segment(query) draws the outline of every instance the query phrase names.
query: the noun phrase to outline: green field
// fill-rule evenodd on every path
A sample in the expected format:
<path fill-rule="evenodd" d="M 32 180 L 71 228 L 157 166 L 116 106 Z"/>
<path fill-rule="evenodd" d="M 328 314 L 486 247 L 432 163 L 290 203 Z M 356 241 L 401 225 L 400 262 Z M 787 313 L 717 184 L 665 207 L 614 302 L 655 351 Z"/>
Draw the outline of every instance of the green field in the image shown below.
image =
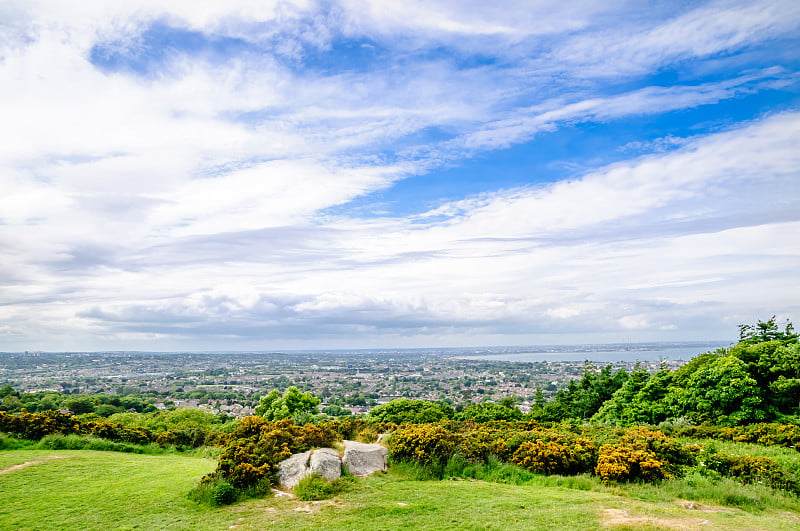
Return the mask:
<path fill-rule="evenodd" d="M 568 529 L 800 529 L 797 508 L 791 498 L 783 508 L 772 505 L 747 511 L 676 498 L 681 492 L 679 485 L 645 488 L 605 488 L 589 478 L 572 483 L 586 490 L 558 486 L 557 478 L 542 478 L 541 483 L 519 486 L 476 481 L 416 481 L 391 473 L 358 480 L 351 491 L 324 502 L 303 502 L 283 497 L 268 497 L 217 509 L 197 505 L 185 496 L 200 476 L 214 469 L 213 460 L 177 455 L 143 455 L 88 451 L 37 451 L 17 450 L 0 452 L 0 471 L 25 463 L 31 464 L 0 474 L 0 529 L 82 530 L 161 529 L 211 530 L 288 529 Z"/>

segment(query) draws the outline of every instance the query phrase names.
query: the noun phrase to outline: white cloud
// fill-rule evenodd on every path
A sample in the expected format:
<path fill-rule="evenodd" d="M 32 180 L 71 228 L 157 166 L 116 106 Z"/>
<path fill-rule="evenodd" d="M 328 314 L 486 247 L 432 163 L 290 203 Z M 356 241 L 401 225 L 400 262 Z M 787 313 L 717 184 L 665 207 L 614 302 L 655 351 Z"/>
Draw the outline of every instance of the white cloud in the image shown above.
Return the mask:
<path fill-rule="evenodd" d="M 39 336 L 47 348 L 70 348 L 168 340 L 199 347 L 210 341 L 245 338 L 256 346 L 260 337 L 339 337 L 358 332 L 414 343 L 469 338 L 531 337 L 549 331 L 613 333 L 623 328 L 686 333 L 709 307 L 727 317 L 737 305 L 795 308 L 798 294 L 781 283 L 798 269 L 798 253 L 785 242 L 798 240 L 798 113 L 786 112 L 715 134 L 628 144 L 628 148 L 658 153 L 603 167 L 548 186 L 493 190 L 407 217 L 365 218 L 330 214 L 329 209 L 386 188 L 407 177 L 490 150 L 514 145 L 567 124 L 608 121 L 691 108 L 795 83 L 795 73 L 772 65 L 698 84 L 604 88 L 605 76 L 647 72 L 670 62 L 728 52 L 792 34 L 800 15 L 792 3 L 768 2 L 692 8 L 665 7 L 653 17 L 629 17 L 629 6 L 563 2 L 454 4 L 447 2 L 80 2 L 29 2 L 6 3 L 0 9 L 0 110 L 0 150 L 0 301 L 0 343 L 25 348 Z M 221 61 L 206 53 L 166 53 L 148 75 L 100 68 L 90 60 L 97 44 L 134 57 L 143 50 L 142 33 L 156 21 L 215 39 L 228 37 L 247 40 L 249 51 Z M 304 58 L 347 37 L 372 40 L 387 56 L 363 68 L 304 68 Z M 458 62 L 474 52 L 487 60 L 465 67 Z"/>

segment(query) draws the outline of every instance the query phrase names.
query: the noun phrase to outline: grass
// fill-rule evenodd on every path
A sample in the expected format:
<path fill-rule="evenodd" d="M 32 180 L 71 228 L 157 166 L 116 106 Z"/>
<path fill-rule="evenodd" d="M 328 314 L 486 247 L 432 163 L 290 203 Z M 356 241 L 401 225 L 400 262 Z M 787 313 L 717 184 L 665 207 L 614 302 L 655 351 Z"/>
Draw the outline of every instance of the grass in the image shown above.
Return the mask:
<path fill-rule="evenodd" d="M 202 475 L 213 470 L 215 464 L 212 460 L 174 455 L 147 455 L 91 451 L 21 451 L 0 452 L 0 469 L 29 461 L 46 461 L 41 464 L 31 466 L 0 476 L 0 529 L 52 530 L 59 529 L 222 529 L 232 525 L 231 517 L 202 507 L 188 500 L 185 495 Z"/>
<path fill-rule="evenodd" d="M 29 461 L 43 462 L 0 476 L 0 529 L 118 530 L 137 529 L 247 530 L 344 529 L 566 529 L 571 531 L 606 529 L 797 529 L 800 525 L 800 503 L 796 496 L 769 503 L 776 491 L 714 482 L 700 476 L 668 481 L 659 486 L 633 484 L 609 487 L 588 476 L 566 477 L 534 475 L 500 466 L 461 470 L 504 483 L 470 479 L 430 480 L 409 465 L 395 464 L 390 472 L 353 480 L 349 490 L 329 500 L 311 502 L 272 496 L 215 508 L 193 502 L 186 496 L 201 476 L 215 469 L 213 460 L 177 454 L 150 455 L 82 450 L 0 450 L 0 470 Z M 728 507 L 713 507 L 711 500 L 732 496 Z M 760 500 L 758 507 L 734 498 Z M 682 500 L 700 500 L 688 508 Z"/>

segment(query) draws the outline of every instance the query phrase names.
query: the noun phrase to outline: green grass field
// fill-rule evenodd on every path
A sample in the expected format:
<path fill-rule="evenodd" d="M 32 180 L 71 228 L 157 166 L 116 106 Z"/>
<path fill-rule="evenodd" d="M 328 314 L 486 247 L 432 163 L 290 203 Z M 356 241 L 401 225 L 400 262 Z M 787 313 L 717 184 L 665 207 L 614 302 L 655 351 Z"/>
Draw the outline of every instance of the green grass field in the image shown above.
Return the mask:
<path fill-rule="evenodd" d="M 89 451 L 42 451 L 16 450 L 0 452 L 0 471 L 27 462 L 39 462 L 0 475 L 0 529 L 82 530 L 163 529 L 211 530 L 292 529 L 391 530 L 400 529 L 641 529 L 800 529 L 799 508 L 791 499 L 778 505 L 746 510 L 733 507 L 717 507 L 701 501 L 675 499 L 675 495 L 701 491 L 650 487 L 638 490 L 634 487 L 606 488 L 589 477 L 572 483 L 584 490 L 559 486 L 558 478 L 542 478 L 537 482 L 521 486 L 478 481 L 413 481 L 396 472 L 357 480 L 354 489 L 329 501 L 303 502 L 283 497 L 269 497 L 220 508 L 201 507 L 185 496 L 200 476 L 214 469 L 213 460 L 177 455 L 144 455 Z"/>

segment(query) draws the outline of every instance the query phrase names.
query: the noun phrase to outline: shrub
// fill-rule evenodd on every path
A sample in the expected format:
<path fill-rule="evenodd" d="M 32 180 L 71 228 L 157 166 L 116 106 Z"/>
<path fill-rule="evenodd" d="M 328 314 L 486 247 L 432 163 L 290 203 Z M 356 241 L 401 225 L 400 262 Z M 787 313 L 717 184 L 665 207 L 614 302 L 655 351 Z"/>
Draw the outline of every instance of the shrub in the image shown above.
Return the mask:
<path fill-rule="evenodd" d="M 236 489 L 228 481 L 218 476 L 212 475 L 203 477 L 197 486 L 192 489 L 188 494 L 189 499 L 198 503 L 215 506 L 224 505 L 228 505 L 236 501 L 238 493 Z"/>
<path fill-rule="evenodd" d="M 741 456 L 716 453 L 710 453 L 705 462 L 705 467 L 724 476 L 734 478 L 745 484 L 762 483 L 777 489 L 781 489 L 800 494 L 800 482 L 781 468 L 779 464 L 772 458 L 760 456 Z"/>
<path fill-rule="evenodd" d="M 538 438 L 535 442 L 523 442 L 516 451 L 510 461 L 529 470 L 545 474 L 574 474 L 586 471 L 591 466 L 594 448 L 588 440 L 583 439 L 576 441 L 572 447 L 566 444 L 552 440 L 548 442 Z"/>
<path fill-rule="evenodd" d="M 378 422 L 407 423 L 425 423 L 436 422 L 442 419 L 452 418 L 454 412 L 451 407 L 440 403 L 421 400 L 413 400 L 403 398 L 380 405 L 372 409 L 369 414 L 369 420 Z"/>
<path fill-rule="evenodd" d="M 454 434 L 437 425 L 422 424 L 420 425 L 408 425 L 402 426 L 395 431 L 390 440 L 390 451 L 394 459 L 415 461 L 424 464 L 445 463 L 453 453 L 458 442 L 458 437 Z"/>
<path fill-rule="evenodd" d="M 236 498 L 236 492 L 234 487 L 229 482 L 222 480 L 211 490 L 210 497 L 212 502 L 216 505 L 228 505 L 234 502 Z"/>
<path fill-rule="evenodd" d="M 346 490 L 352 485 L 353 479 L 351 476 L 344 476 L 335 480 L 330 482 L 314 474 L 302 478 L 299 483 L 295 486 L 293 490 L 298 499 L 304 501 L 310 501 L 328 499 Z"/>
<path fill-rule="evenodd" d="M 639 480 L 651 481 L 667 477 L 664 467 L 664 463 L 658 460 L 655 454 L 650 450 L 621 445 L 604 445 L 600 449 L 595 473 L 605 482 Z"/>

